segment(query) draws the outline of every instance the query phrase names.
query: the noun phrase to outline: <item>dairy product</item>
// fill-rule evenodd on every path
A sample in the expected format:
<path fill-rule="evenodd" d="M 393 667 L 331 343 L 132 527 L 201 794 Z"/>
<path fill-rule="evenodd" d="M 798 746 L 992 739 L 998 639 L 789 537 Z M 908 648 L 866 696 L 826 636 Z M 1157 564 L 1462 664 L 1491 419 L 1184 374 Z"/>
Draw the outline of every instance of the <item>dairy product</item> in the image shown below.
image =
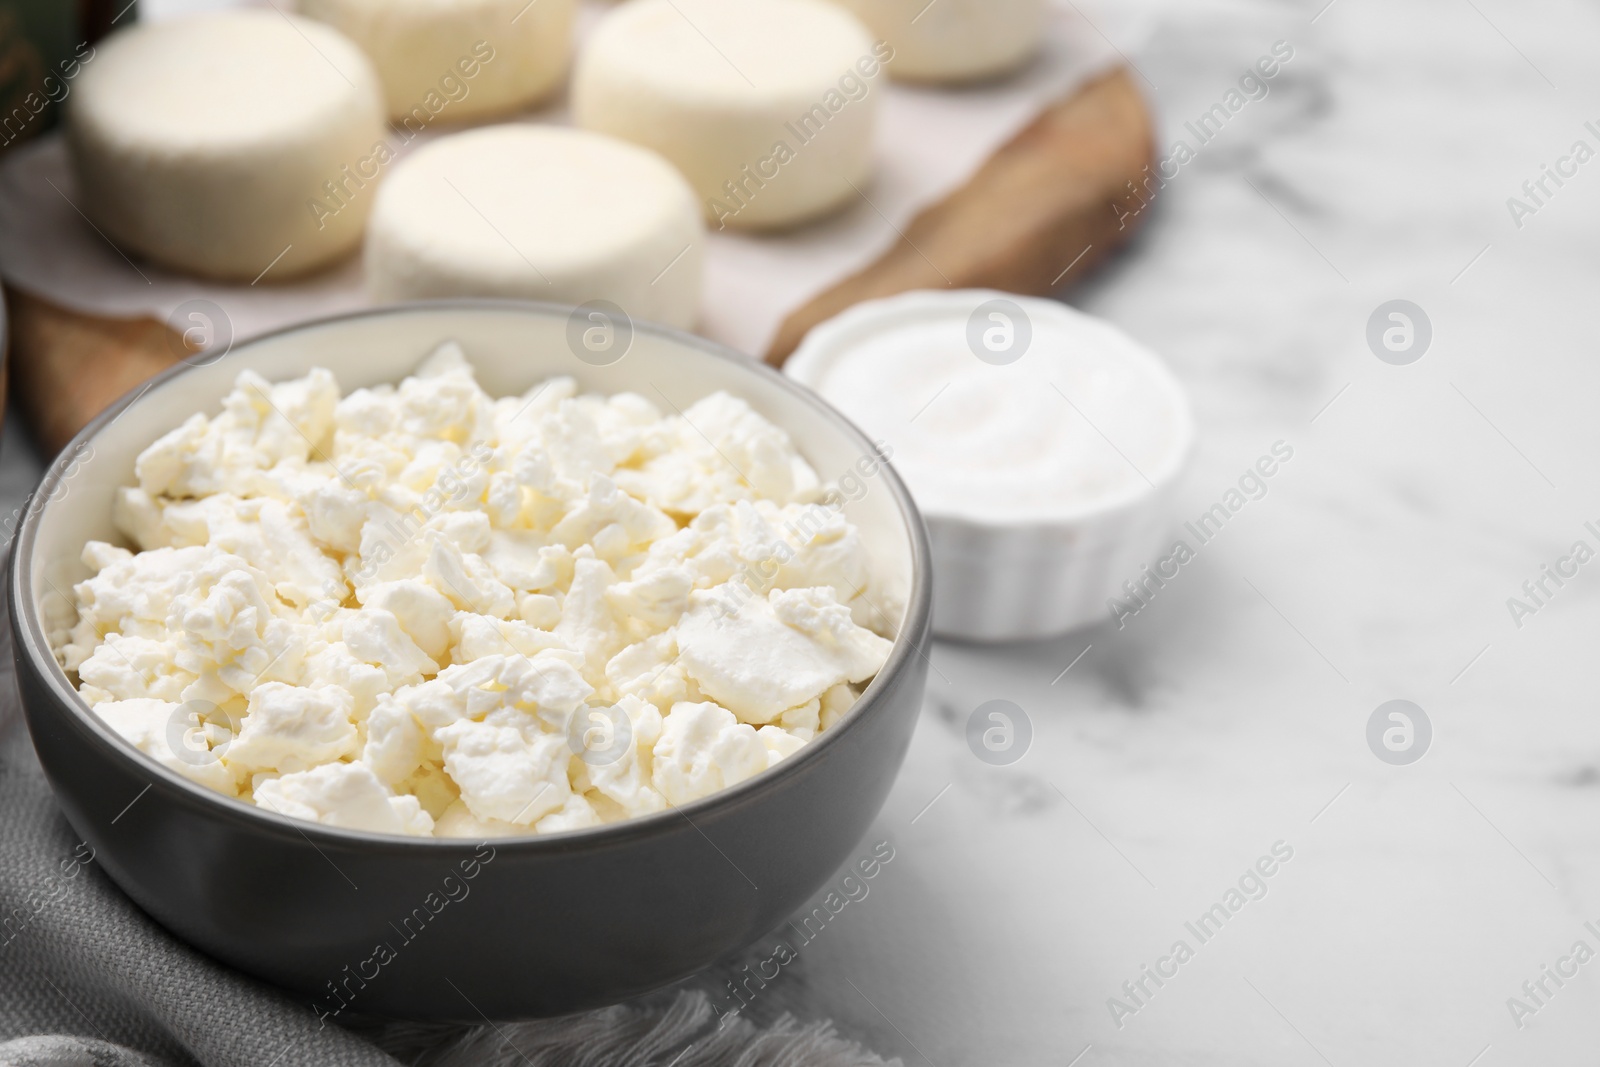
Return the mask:
<path fill-rule="evenodd" d="M 1170 550 L 1176 490 L 1193 446 L 1195 426 L 1184 387 L 1159 358 L 1116 327 L 1049 300 L 987 290 L 914 291 L 858 305 L 813 328 L 785 365 L 785 373 L 813 388 L 889 448 L 927 523 L 934 575 L 933 626 L 937 633 L 967 640 L 1037 639 L 1105 620 L 1110 597 L 1127 596 L 1142 567 Z M 796 623 L 828 615 L 808 599 L 785 608 Z M 831 704 L 824 696 L 818 721 L 828 723 Z"/>
<path fill-rule="evenodd" d="M 822 327 L 786 364 L 785 373 L 815 389 L 870 434 L 892 443 L 896 466 L 926 515 L 956 516 L 987 524 L 1056 522 L 1098 512 L 1149 494 L 1153 485 L 1167 481 L 1184 458 L 1193 431 L 1188 403 L 1181 387 L 1157 357 L 1114 326 L 1055 302 L 982 291 L 911 294 L 859 306 Z"/>
<path fill-rule="evenodd" d="M 653 152 L 599 134 L 554 127 L 506 125 L 449 136 L 425 146 L 398 164 L 378 193 L 365 250 L 368 289 L 377 302 L 472 295 L 577 303 L 612 301 L 631 316 L 688 328 L 697 318 L 701 286 L 704 231 L 692 193 L 674 169 Z"/>
<path fill-rule="evenodd" d="M 920 82 L 961 83 L 1003 74 L 1025 63 L 1041 46 L 1047 5 L 1045 0 L 834 0 L 860 17 L 874 34 L 888 41 L 895 53 L 888 70 L 897 79 Z"/>
<path fill-rule="evenodd" d="M 720 225 L 767 229 L 806 221 L 856 197 L 872 172 L 872 136 L 878 99 L 870 84 L 885 56 L 855 17 L 821 0 L 634 0 L 611 11 L 588 39 L 573 78 L 574 119 L 579 125 L 650 147 L 671 161 L 688 179 L 709 219 Z"/>
<path fill-rule="evenodd" d="M 330 24 L 356 42 L 373 59 L 382 82 L 389 116 L 402 123 L 417 112 L 430 117 L 448 104 L 447 120 L 460 121 L 513 110 L 539 101 L 558 87 L 568 68 L 575 0 L 450 0 L 299 0 L 298 9 L 305 15 Z"/>
<path fill-rule="evenodd" d="M 312 208 L 339 186 L 348 192 L 369 182 L 388 155 L 381 90 L 371 63 L 347 38 L 319 23 L 270 10 L 240 10 L 205 14 L 129 28 L 110 37 L 78 79 L 68 112 L 67 137 L 77 177 L 79 206 L 113 242 L 170 267 L 225 279 L 270 281 L 309 271 L 352 251 L 360 241 L 372 197 L 355 195 L 337 212 Z M 372 173 L 350 177 L 365 165 Z"/>
<path fill-rule="evenodd" d="M 51 640 L 96 714 L 143 752 L 204 786 L 291 817 L 387 834 L 481 836 L 569 831 L 657 812 L 731 786 L 781 761 L 837 722 L 886 660 L 891 641 L 868 627 L 877 588 L 858 531 L 822 499 L 825 487 L 786 435 L 738 398 L 718 392 L 669 415 L 640 395 L 580 395 L 572 379 L 554 378 L 517 397 L 490 398 L 456 345 L 446 344 L 403 382 L 345 394 L 327 370 L 273 384 L 246 370 L 215 415 L 197 414 L 145 449 L 135 464 L 137 484 L 120 490 L 113 515 L 133 549 L 92 541 L 82 553 L 91 576 L 76 585 L 77 623 Z"/>

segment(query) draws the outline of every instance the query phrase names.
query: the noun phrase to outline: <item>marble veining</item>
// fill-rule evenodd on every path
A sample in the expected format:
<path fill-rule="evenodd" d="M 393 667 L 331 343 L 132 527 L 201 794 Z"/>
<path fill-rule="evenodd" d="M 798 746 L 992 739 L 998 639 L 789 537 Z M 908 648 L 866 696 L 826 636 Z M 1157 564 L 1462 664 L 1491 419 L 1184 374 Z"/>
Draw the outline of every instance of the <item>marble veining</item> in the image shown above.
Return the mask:
<path fill-rule="evenodd" d="M 1295 58 L 1153 198 L 1134 246 L 1069 302 L 1116 320 L 1167 357 L 1194 392 L 1203 440 L 1181 509 L 1198 515 L 1274 440 L 1292 444 L 1295 459 L 1134 617 L 1052 642 L 995 648 L 939 643 L 925 717 L 880 827 L 901 853 L 838 936 L 806 948 L 801 1014 L 825 1014 L 909 1064 L 1546 1064 L 1584 1061 L 1600 1038 L 1594 967 L 1586 966 L 1532 1015 L 1507 1003 L 1569 952 L 1600 913 L 1594 627 L 1600 567 L 1585 567 L 1518 629 L 1505 602 L 1600 516 L 1592 410 L 1600 373 L 1590 356 L 1600 168 L 1584 168 L 1517 229 L 1505 203 L 1600 115 L 1589 54 L 1600 24 L 1592 7 L 1338 1 L 1333 4 L 1157 4 L 1157 33 L 1132 59 L 1153 84 L 1166 146 L 1276 40 L 1292 42 Z M 1031 750 L 1010 767 L 987 767 L 966 747 L 966 716 L 996 697 L 1021 705 L 1034 726 Z M 1381 363 L 1365 342 L 1368 315 L 1395 297 L 1420 304 L 1434 327 L 1430 350 L 1408 367 Z M 1408 767 L 1385 764 L 1367 747 L 1367 718 L 1393 697 L 1421 705 L 1435 731 L 1428 754 Z M 1294 851 L 1266 886 L 1203 945 L 1186 928 L 1279 841 Z M 1130 1015 L 1107 1004 L 1183 938 L 1194 954 Z"/>

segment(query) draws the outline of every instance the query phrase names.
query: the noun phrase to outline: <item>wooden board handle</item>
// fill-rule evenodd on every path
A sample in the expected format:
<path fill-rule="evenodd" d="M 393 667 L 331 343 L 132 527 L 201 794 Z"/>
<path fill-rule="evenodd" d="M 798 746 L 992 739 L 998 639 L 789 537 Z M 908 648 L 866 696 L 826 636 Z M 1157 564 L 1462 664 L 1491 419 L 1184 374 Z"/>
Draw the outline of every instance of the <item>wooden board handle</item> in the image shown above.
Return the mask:
<path fill-rule="evenodd" d="M 913 218 L 900 239 L 876 261 L 818 295 L 786 317 L 764 359 L 779 367 L 813 326 L 860 302 L 916 289 L 983 288 L 1042 295 L 1074 283 L 1130 237 L 1145 213 L 1133 213 L 1129 182 L 1137 186 L 1156 157 L 1151 116 L 1130 72 L 1121 68 L 1094 81 L 1049 108 L 997 152 L 963 187 Z"/>
<path fill-rule="evenodd" d="M 41 450 L 49 456 L 60 450 L 78 431 L 117 398 L 178 361 L 179 337 L 162 323 L 151 318 L 127 319 L 101 318 L 66 309 L 13 287 L 5 289 L 10 325 L 10 375 L 20 402 L 19 408 Z"/>

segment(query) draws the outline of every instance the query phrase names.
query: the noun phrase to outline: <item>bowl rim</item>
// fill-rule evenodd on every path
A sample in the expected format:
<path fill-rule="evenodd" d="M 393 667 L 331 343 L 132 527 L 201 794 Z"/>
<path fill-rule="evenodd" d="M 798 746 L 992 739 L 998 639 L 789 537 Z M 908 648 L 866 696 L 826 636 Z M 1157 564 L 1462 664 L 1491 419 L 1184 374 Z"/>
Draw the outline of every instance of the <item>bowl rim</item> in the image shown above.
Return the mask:
<path fill-rule="evenodd" d="M 849 307 L 809 331 L 783 365 L 783 375 L 820 394 L 816 380 L 826 371 L 828 358 L 863 342 L 857 334 L 890 329 L 907 316 L 952 310 L 956 304 L 974 297 L 1008 300 L 1035 314 L 1061 321 L 1081 318 L 1116 332 L 1144 357 L 1151 379 L 1172 400 L 1181 432 L 1154 475 L 1135 468 L 1142 477 L 1122 492 L 1097 501 L 1030 514 L 994 515 L 931 507 L 922 510 L 924 521 L 976 533 L 1033 533 L 1047 537 L 1109 525 L 1158 504 L 1183 482 L 1197 450 L 1199 428 L 1190 391 L 1167 360 L 1114 321 L 1090 314 L 1059 299 L 980 287 L 955 289 L 915 289 L 862 301 Z"/>
<path fill-rule="evenodd" d="M 808 742 L 792 756 L 736 784 L 680 806 L 595 827 L 539 834 L 533 833 L 491 837 L 419 837 L 337 827 L 267 811 L 247 801 L 217 793 L 162 764 L 117 734 L 83 699 L 55 658 L 39 612 L 34 609 L 31 569 L 40 522 L 79 450 L 134 406 L 145 395 L 181 375 L 223 364 L 229 355 L 260 343 L 367 319 L 446 311 L 567 318 L 575 307 L 552 302 L 474 298 L 455 298 L 408 302 L 329 315 L 260 333 L 232 345 L 220 358 L 199 363 L 178 362 L 120 396 L 79 431 L 53 459 L 27 501 L 7 563 L 8 606 L 16 656 L 23 656 L 80 732 L 105 749 L 152 773 L 169 795 L 196 807 L 209 807 L 220 818 L 249 829 L 302 838 L 316 847 L 316 837 L 342 846 L 391 851 L 422 849 L 457 851 L 488 845 L 520 852 L 567 852 L 622 845 L 655 834 L 681 818 L 704 836 L 694 816 L 742 805 L 776 788 L 860 728 L 861 721 L 882 708 L 882 694 L 894 684 L 915 655 L 927 659 L 923 646 L 931 635 L 931 551 L 926 527 L 904 481 L 863 432 L 813 391 L 762 362 L 709 338 L 654 322 L 634 320 L 633 330 L 690 347 L 769 380 L 820 414 L 865 453 L 878 456 L 881 475 L 894 500 L 910 544 L 910 581 L 903 623 L 884 664 L 839 724 Z"/>

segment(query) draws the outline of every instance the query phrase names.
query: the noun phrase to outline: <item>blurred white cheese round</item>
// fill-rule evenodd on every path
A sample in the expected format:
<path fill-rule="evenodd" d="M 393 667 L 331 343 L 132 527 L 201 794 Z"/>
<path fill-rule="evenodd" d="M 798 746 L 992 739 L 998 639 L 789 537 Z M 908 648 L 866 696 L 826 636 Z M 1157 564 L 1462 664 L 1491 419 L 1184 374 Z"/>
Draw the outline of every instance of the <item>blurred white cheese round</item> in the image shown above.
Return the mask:
<path fill-rule="evenodd" d="M 679 174 L 655 154 L 598 134 L 556 127 L 504 125 L 458 134 L 432 142 L 398 164 L 377 198 L 365 252 L 368 289 L 376 301 L 468 296 L 532 299 L 578 304 L 596 300 L 611 301 L 632 317 L 688 328 L 696 318 L 701 290 L 703 226 L 691 192 Z"/>
<path fill-rule="evenodd" d="M 219 278 L 253 280 L 270 268 L 270 281 L 314 269 L 354 249 L 359 242 L 382 164 L 388 157 L 381 91 L 370 62 L 353 43 L 325 25 L 272 11 L 245 10 L 207 14 L 131 28 L 112 36 L 85 67 L 69 102 L 67 135 L 78 183 L 77 204 L 117 246 L 174 268 Z"/>
<path fill-rule="evenodd" d="M 872 138 L 882 60 L 864 26 L 848 13 L 824 0 L 633 0 L 610 13 L 594 31 L 578 61 L 573 88 L 574 116 L 580 126 L 617 136 L 660 152 L 686 175 L 711 223 L 721 227 L 768 228 L 793 224 L 821 215 L 855 197 L 872 172 Z"/>
<path fill-rule="evenodd" d="M 301 13 L 334 26 L 361 46 L 374 61 L 383 85 L 389 116 L 397 122 L 421 127 L 436 119 L 454 122 L 514 110 L 540 100 L 556 89 L 568 70 L 575 0 L 361 0 L 298 0 Z"/>
<path fill-rule="evenodd" d="M 888 69 L 896 79 L 921 82 L 954 83 L 993 77 L 1019 67 L 1037 51 L 1041 41 L 1046 9 L 1045 0 L 886 0 L 834 0 L 859 16 L 875 35 L 887 41 L 895 52 Z"/>

